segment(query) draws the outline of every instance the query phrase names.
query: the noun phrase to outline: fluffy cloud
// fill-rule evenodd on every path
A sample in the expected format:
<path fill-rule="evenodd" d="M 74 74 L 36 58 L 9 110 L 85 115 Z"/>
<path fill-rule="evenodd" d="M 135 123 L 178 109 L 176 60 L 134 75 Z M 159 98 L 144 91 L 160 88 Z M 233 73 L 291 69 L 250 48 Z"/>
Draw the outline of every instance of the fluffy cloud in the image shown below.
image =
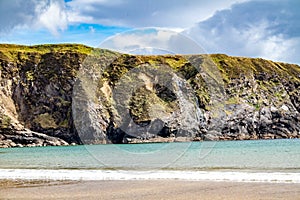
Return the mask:
<path fill-rule="evenodd" d="M 25 0 L 27 1 L 19 0 L 4 0 L 0 2 L 0 25 L 1 23 L 0 32 L 3 34 L 9 33 L 9 31 L 15 28 L 27 28 L 34 29 L 45 28 L 51 32 L 52 34 L 57 35 L 59 30 L 63 30 L 67 28 L 67 19 L 66 12 L 63 0 Z"/>
<path fill-rule="evenodd" d="M 23 25 L 25 23 L 32 22 L 34 18 L 33 14 L 31 14 L 35 12 L 35 6 L 36 2 L 30 0 L 26 2 L 18 0 L 13 0 L 9 1 L 0 1 L 0 25 L 1 23 L 0 29 L 3 33 L 3 31 L 8 31 L 14 27 L 19 25 Z"/>
<path fill-rule="evenodd" d="M 151 26 L 160 27 L 166 27 L 185 28 L 190 26 L 213 15 L 215 11 L 230 7 L 233 3 L 247 1 L 245 0 L 216 0 L 212 1 L 208 0 L 186 0 L 188 1 L 176 0 L 169 1 L 161 0 L 90 0 L 84 1 L 78 0 L 74 0 L 67 3 L 68 8 L 70 8 L 69 15 L 69 20 L 72 22 L 82 22 L 82 20 L 88 23 L 98 23 L 106 25 L 114 25 L 134 27 L 147 27 Z"/>
<path fill-rule="evenodd" d="M 38 14 L 37 19 L 37 24 L 44 27 L 48 29 L 52 34 L 57 35 L 59 30 L 63 30 L 62 31 L 66 29 L 68 25 L 67 14 L 64 6 L 64 2 L 58 1 L 51 1 L 47 4 L 41 5 L 36 6 L 36 13 Z"/>
<path fill-rule="evenodd" d="M 300 14 L 298 10 L 300 6 L 300 2 L 296 0 L 280 1 L 253 1 L 234 5 L 231 9 L 220 11 L 209 19 L 201 22 L 184 32 L 200 43 L 205 50 L 211 53 L 214 53 L 218 52 L 233 55 L 244 56 L 261 57 L 274 60 L 289 62 L 300 63 L 299 53 L 300 35 Z"/>
<path fill-rule="evenodd" d="M 200 54 L 205 52 L 192 40 L 181 34 L 177 32 L 159 28 L 144 28 L 142 29 L 137 29 L 125 32 L 121 34 L 116 35 L 100 44 L 100 47 L 126 53 L 139 54 Z"/>
<path fill-rule="evenodd" d="M 213 2 L 209 0 L 191 0 L 185 1 L 177 0 L 171 1 L 149 0 L 97 0 L 74 0 L 70 1 L 58 0 L 4 0 L 0 2 L 0 19 L 1 25 L 0 30 L 0 34 L 4 35 L 15 29 L 23 31 L 25 29 L 36 31 L 43 29 L 47 30 L 56 36 L 62 31 L 67 29 L 69 25 L 84 24 L 100 24 L 106 26 L 133 27 L 147 27 L 151 26 L 158 27 L 165 27 L 178 29 L 182 29 L 190 26 L 201 20 L 213 15 L 216 10 L 227 8 L 235 2 L 241 2 L 246 0 L 217 0 Z"/>

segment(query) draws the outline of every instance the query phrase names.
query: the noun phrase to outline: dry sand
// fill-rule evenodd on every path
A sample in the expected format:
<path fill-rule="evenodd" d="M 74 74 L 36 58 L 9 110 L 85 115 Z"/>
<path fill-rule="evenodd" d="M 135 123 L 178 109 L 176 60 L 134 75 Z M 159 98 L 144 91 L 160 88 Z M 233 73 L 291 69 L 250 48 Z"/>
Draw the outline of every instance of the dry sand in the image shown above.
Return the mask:
<path fill-rule="evenodd" d="M 158 180 L 146 181 L 141 181 L 66 181 L 62 182 L 48 181 L 35 181 L 31 182 L 25 181 L 0 181 L 0 199 L 110 199 L 123 199 L 127 200 L 138 199 L 145 200 L 172 199 L 223 199 L 227 200 L 238 199 L 271 199 L 269 200 L 280 199 L 290 200 L 300 199 L 300 184 L 259 183 L 220 182 L 214 182 L 167 180 Z"/>

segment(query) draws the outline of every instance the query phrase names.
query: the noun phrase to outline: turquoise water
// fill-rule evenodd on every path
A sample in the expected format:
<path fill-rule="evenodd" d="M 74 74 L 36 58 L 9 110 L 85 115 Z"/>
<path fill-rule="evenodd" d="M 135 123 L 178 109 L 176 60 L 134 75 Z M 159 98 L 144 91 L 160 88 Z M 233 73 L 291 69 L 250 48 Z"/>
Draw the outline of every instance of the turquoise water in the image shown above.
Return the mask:
<path fill-rule="evenodd" d="M 141 144 L 103 145 L 70 146 L 52 147 L 18 148 L 4 149 L 0 149 L 0 169 L 76 169 L 129 170 L 188 170 L 192 171 L 215 170 L 240 170 L 300 172 L 300 140 L 295 139 L 291 140 L 268 140 L 246 141 L 195 142 L 187 143 L 163 143 Z"/>

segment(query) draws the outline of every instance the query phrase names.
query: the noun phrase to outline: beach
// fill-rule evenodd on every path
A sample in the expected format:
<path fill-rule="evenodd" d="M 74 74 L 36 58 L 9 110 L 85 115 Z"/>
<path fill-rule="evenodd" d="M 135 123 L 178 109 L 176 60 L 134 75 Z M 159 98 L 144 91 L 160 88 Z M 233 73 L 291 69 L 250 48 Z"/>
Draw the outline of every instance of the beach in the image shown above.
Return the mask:
<path fill-rule="evenodd" d="M 138 199 L 146 200 L 151 199 L 254 199 L 300 199 L 300 149 L 299 140 L 273 140 L 271 141 L 244 141 L 188 143 L 125 145 L 103 145 L 52 147 L 20 148 L 2 149 L 0 156 L 0 200 L 5 199 Z"/>
<path fill-rule="evenodd" d="M 195 181 L 169 180 L 140 180 L 136 181 L 132 180 L 128 181 L 57 181 L 24 181 L 2 180 L 0 183 L 0 199 L 86 199 L 141 199 L 145 200 L 160 199 L 219 199 L 247 199 L 251 200 L 264 199 L 281 199 L 290 200 L 299 199 L 300 193 L 300 184 L 286 183 L 258 183 L 236 182 Z"/>

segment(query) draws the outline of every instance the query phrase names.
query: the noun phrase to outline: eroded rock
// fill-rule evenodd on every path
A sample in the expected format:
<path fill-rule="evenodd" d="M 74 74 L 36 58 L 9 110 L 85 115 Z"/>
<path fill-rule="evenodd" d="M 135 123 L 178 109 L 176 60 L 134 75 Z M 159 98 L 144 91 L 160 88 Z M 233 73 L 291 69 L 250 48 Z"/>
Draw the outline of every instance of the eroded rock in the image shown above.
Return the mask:
<path fill-rule="evenodd" d="M 54 45 L 29 47 L 23 46 L 1 45 L 0 54 L 0 147 L 45 146 L 50 145 L 55 146 L 73 144 L 138 143 L 153 142 L 174 142 L 212 140 L 238 140 L 261 139 L 300 138 L 300 91 L 299 66 L 290 64 L 279 63 L 258 59 L 231 57 L 219 54 L 209 56 L 209 59 L 203 55 L 183 56 L 178 55 L 154 56 L 141 56 L 125 55 L 105 50 L 99 50 L 97 56 L 88 56 L 91 48 L 80 45 Z M 212 63 L 216 66 L 219 72 L 208 70 Z"/>

